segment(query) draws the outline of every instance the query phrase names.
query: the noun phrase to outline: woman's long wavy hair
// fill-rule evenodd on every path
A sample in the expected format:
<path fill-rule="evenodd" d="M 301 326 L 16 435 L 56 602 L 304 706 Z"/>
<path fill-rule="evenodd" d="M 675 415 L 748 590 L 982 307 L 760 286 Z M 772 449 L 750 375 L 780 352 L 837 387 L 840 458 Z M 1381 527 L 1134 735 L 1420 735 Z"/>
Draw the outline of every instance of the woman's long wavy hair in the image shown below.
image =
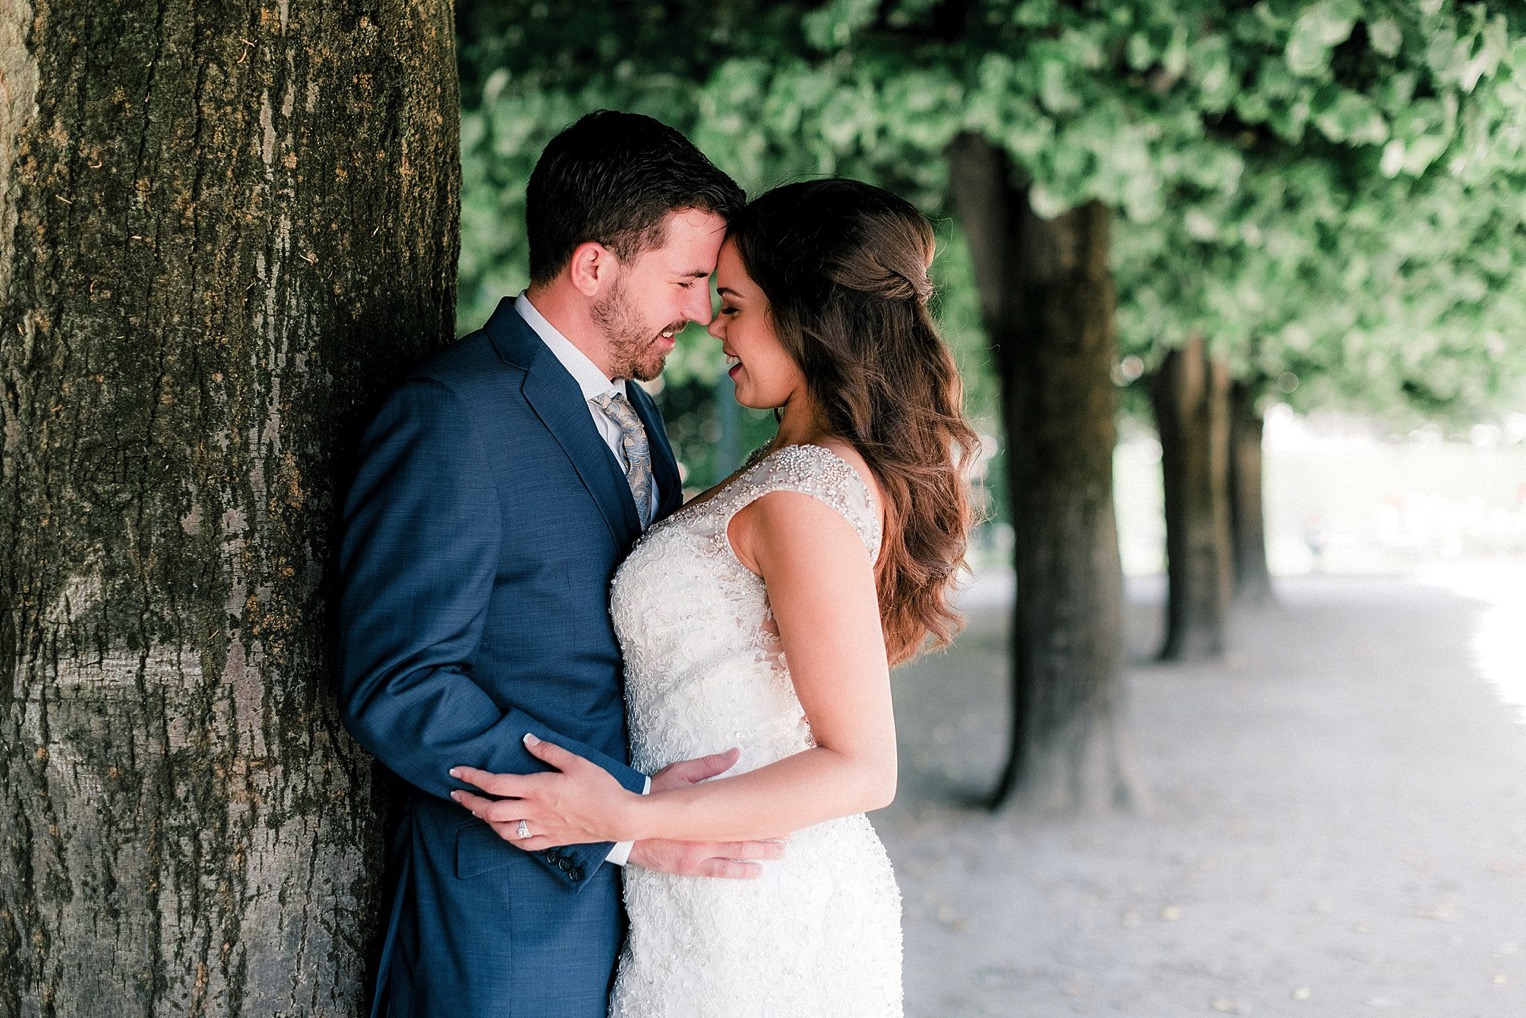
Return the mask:
<path fill-rule="evenodd" d="M 937 332 L 926 305 L 932 290 L 927 274 L 935 240 L 930 222 L 908 202 L 884 190 L 853 180 L 833 179 L 787 184 L 759 196 L 731 222 L 729 234 L 749 275 L 767 297 L 773 331 L 804 374 L 808 389 L 829 431 L 850 442 L 866 460 L 886 495 L 886 527 L 876 570 L 877 591 L 888 656 L 893 665 L 910 659 L 926 646 L 945 647 L 964 624 L 949 602 L 952 584 L 964 561 L 973 516 L 967 472 L 979 441 L 962 414 L 962 383 L 953 359 Z"/>

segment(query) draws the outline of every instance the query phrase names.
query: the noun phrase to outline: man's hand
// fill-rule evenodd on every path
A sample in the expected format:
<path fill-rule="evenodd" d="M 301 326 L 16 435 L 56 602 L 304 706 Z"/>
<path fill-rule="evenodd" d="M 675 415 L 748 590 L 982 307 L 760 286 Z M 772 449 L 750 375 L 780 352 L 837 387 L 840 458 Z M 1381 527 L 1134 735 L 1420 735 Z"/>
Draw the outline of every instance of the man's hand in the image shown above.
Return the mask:
<path fill-rule="evenodd" d="M 754 879 L 763 873 L 760 860 L 778 859 L 783 855 L 783 843 L 778 841 L 754 841 L 730 843 L 710 842 L 690 842 L 661 839 L 635 841 L 628 861 L 630 865 L 679 875 L 739 879 Z M 723 773 L 735 765 L 740 754 L 736 747 L 723 752 L 674 763 L 651 776 L 651 793 L 689 786 Z"/>
<path fill-rule="evenodd" d="M 604 825 L 617 824 L 623 799 L 638 805 L 641 798 L 624 790 L 607 772 L 571 752 L 528 734 L 524 739 L 529 753 L 556 769 L 531 775 L 494 774 L 467 767 L 452 768 L 450 775 L 499 798 L 493 799 L 462 790 L 452 791 L 451 797 L 493 828 L 504 839 L 529 852 L 569 844 L 621 839 L 611 835 Z M 746 879 L 758 876 L 762 869 L 757 860 L 777 859 L 782 853 L 782 842 L 768 840 L 725 843 L 649 839 L 635 841 L 628 862 L 650 869 L 682 875 Z M 731 769 L 740 757 L 738 748 L 673 764 L 651 776 L 651 793 L 684 788 Z"/>
<path fill-rule="evenodd" d="M 740 755 L 740 750 L 734 747 L 723 752 L 673 763 L 651 776 L 650 792 L 654 793 L 688 786 L 723 773 L 735 765 Z"/>
<path fill-rule="evenodd" d="M 762 865 L 758 860 L 771 860 L 781 858 L 785 848 L 780 841 L 754 841 L 725 843 L 676 841 L 663 839 L 649 839 L 635 842 L 627 864 L 678 875 L 739 879 L 755 879 L 762 874 Z"/>

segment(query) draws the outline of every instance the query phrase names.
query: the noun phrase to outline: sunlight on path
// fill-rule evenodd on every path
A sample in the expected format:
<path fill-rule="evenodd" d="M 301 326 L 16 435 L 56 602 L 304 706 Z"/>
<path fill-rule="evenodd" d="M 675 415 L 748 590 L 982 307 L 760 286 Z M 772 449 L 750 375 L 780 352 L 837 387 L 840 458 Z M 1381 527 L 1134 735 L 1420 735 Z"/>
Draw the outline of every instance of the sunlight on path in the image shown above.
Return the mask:
<path fill-rule="evenodd" d="M 1472 641 L 1476 665 L 1495 686 L 1504 702 L 1519 708 L 1518 720 L 1526 725 L 1526 560 L 1503 558 L 1433 564 L 1417 568 L 1413 577 L 1418 581 L 1488 605 L 1481 614 Z M 966 578 L 955 600 L 966 611 L 1009 605 L 1015 592 L 1011 570 L 988 569 Z M 1157 600 L 1164 597 L 1163 576 L 1128 577 L 1125 589 L 1130 600 Z"/>
<path fill-rule="evenodd" d="M 1441 587 L 1459 595 L 1485 602 L 1488 606 L 1481 615 L 1472 642 L 1477 664 L 1486 677 L 1494 683 L 1505 702 L 1522 709 L 1517 719 L 1526 724 L 1526 562 L 1509 559 L 1493 560 L 1430 566 L 1418 571 L 1415 577 L 1422 582 Z"/>

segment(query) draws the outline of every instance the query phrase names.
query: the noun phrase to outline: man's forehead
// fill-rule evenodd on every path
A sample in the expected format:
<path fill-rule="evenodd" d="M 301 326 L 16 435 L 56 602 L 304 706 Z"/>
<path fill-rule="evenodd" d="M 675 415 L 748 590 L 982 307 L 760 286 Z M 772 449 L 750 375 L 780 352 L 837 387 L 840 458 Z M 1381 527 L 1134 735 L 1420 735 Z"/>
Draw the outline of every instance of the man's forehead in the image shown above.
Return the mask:
<path fill-rule="evenodd" d="M 728 223 L 718 214 L 699 209 L 684 209 L 671 212 L 667 215 L 666 228 L 670 241 L 681 238 L 698 243 L 714 242 L 718 245 L 724 238 Z"/>
<path fill-rule="evenodd" d="M 708 276 L 713 268 L 717 254 L 724 240 L 727 227 L 726 221 L 716 214 L 696 209 L 687 209 L 669 213 L 662 246 L 648 252 L 673 272 L 698 278 Z"/>

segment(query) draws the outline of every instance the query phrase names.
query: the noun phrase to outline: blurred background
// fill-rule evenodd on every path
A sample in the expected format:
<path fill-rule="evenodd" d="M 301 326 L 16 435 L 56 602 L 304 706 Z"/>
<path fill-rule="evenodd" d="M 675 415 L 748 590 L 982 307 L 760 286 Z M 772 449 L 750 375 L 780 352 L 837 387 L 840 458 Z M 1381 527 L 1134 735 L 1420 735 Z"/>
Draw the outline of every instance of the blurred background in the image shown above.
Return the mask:
<path fill-rule="evenodd" d="M 1274 573 L 1368 570 L 1437 556 L 1522 550 L 1526 298 L 1520 285 L 1522 170 L 1520 47 L 1508 5 L 1248 4 L 864 3 L 618 3 L 567 10 L 545 3 L 457 4 L 465 166 L 457 332 L 471 331 L 524 282 L 523 186 L 544 142 L 583 112 L 607 106 L 647 113 L 680 127 L 752 193 L 807 176 L 853 175 L 907 194 L 936 222 L 939 322 L 965 373 L 968 409 L 985 437 L 989 520 L 976 545 L 980 564 L 1004 561 L 1011 543 L 998 367 L 950 174 L 955 141 L 980 139 L 1002 156 L 1011 185 L 1047 218 L 1094 200 L 1111 211 L 1108 265 L 1113 283 L 1119 527 L 1127 574 L 1163 571 L 1164 529 L 1151 386 L 1168 351 L 1199 341 L 1265 423 L 1267 553 Z M 734 407 L 715 343 L 692 327 L 655 384 L 692 488 L 712 485 L 772 430 L 767 415 Z"/>
<path fill-rule="evenodd" d="M 905 890 L 909 1014 L 1526 1014 L 1526 726 L 1526 661 L 1517 635 L 1526 616 L 1526 7 L 1504 3 L 1262 0 L 1256 3 L 889 0 L 580 4 L 457 2 L 463 173 L 458 332 L 470 331 L 525 283 L 522 191 L 539 150 L 563 126 L 596 107 L 646 112 L 679 128 L 751 193 L 803 177 L 851 175 L 905 194 L 936 224 L 936 314 L 960 364 L 983 449 L 975 477 L 987 516 L 971 543 L 967 631 L 953 649 L 897 673 L 904 771 L 898 804 L 878 819 Z M 691 326 L 654 390 L 692 490 L 716 483 L 772 433 L 772 417 L 735 406 L 716 343 Z"/>

